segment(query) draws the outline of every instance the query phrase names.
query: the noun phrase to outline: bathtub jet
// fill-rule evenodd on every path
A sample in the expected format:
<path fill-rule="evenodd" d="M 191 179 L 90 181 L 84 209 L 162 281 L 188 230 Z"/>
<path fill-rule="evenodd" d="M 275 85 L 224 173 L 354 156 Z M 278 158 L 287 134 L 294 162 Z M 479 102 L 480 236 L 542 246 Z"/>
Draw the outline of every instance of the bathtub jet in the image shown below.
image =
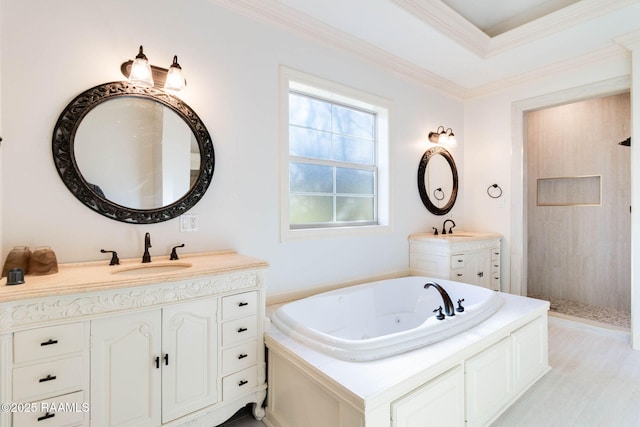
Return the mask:
<path fill-rule="evenodd" d="M 271 315 L 271 322 L 281 331 L 309 347 L 342 360 L 357 361 L 374 360 L 402 353 L 437 342 L 458 334 L 477 325 L 495 313 L 503 303 L 499 293 L 477 286 L 446 280 L 438 280 L 438 286 L 434 286 L 440 293 L 425 292 L 426 283 L 435 283 L 432 278 L 416 276 L 374 282 L 323 293 L 283 305 Z M 444 298 L 441 289 L 449 300 L 465 301 L 465 309 L 454 314 L 452 302 L 450 308 L 452 314 L 439 321 L 433 314 L 434 308 L 442 305 Z"/>

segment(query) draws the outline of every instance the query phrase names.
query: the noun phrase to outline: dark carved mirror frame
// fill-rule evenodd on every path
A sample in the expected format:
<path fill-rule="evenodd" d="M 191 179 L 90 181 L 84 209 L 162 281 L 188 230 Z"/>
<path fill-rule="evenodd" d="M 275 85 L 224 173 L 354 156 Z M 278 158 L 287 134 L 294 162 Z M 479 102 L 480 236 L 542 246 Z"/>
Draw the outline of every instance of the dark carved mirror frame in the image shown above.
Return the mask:
<path fill-rule="evenodd" d="M 445 148 L 438 146 L 426 150 L 422 157 L 419 165 L 417 177 L 419 194 L 423 203 L 428 210 L 435 215 L 444 215 L 450 211 L 454 205 L 457 197 L 458 187 L 458 175 L 456 166 L 453 157 Z M 449 165 L 452 173 L 453 182 L 451 195 L 446 204 L 442 207 L 435 206 L 429 197 L 425 184 L 425 175 L 428 162 L 434 155 L 442 155 Z"/>
<path fill-rule="evenodd" d="M 161 89 L 140 87 L 126 82 L 113 82 L 96 86 L 80 94 L 68 104 L 60 116 L 54 128 L 52 146 L 54 163 L 62 180 L 74 196 L 92 210 L 111 219 L 127 223 L 144 224 L 163 222 L 184 214 L 202 198 L 212 181 L 215 163 L 215 157 L 212 139 L 203 123 L 194 111 L 180 99 L 165 92 Z M 152 209 L 139 209 L 122 206 L 105 198 L 92 189 L 80 172 L 74 153 L 74 141 L 77 129 L 85 116 L 94 108 L 104 102 L 117 97 L 136 97 L 148 99 L 159 103 L 169 108 L 184 120 L 195 136 L 200 150 L 200 169 L 196 182 L 186 194 L 172 204 Z"/>

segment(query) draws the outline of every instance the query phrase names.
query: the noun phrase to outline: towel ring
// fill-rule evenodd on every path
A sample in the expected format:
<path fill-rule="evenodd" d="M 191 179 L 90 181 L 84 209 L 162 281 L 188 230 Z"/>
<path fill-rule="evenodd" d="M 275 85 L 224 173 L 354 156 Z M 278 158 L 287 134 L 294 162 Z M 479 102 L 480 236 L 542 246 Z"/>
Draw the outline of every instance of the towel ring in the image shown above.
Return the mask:
<path fill-rule="evenodd" d="M 503 193 L 501 187 L 497 184 L 491 184 L 487 189 L 487 194 L 492 198 L 496 199 L 501 197 Z M 497 195 L 495 190 L 491 190 L 493 189 L 497 189 Z"/>
<path fill-rule="evenodd" d="M 440 187 L 436 189 L 435 189 L 433 194 L 435 199 L 439 201 L 443 200 L 445 198 L 445 194 L 441 187 Z M 441 197 L 436 196 L 439 192 L 441 195 Z"/>

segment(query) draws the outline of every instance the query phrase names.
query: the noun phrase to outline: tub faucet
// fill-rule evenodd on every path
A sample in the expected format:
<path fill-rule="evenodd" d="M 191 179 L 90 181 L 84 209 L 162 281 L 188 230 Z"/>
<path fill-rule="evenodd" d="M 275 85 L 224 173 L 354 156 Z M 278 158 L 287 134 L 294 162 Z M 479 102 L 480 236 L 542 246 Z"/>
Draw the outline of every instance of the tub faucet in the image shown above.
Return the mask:
<path fill-rule="evenodd" d="M 435 287 L 440 294 L 443 300 L 444 305 L 444 309 L 447 316 L 455 316 L 454 306 L 450 297 L 446 291 L 438 284 L 434 282 L 428 282 L 424 285 L 424 289 L 431 287 Z"/>
<path fill-rule="evenodd" d="M 443 224 L 442 234 L 447 234 L 446 227 L 447 222 L 451 222 L 452 224 L 452 225 L 449 229 L 449 234 L 452 234 L 452 229 L 456 226 L 455 222 L 451 219 L 446 219 Z"/>
<path fill-rule="evenodd" d="M 150 240 L 150 233 L 147 232 L 145 235 L 144 242 L 145 247 L 144 252 L 142 258 L 142 263 L 147 263 L 151 262 L 151 257 L 149 252 L 149 248 L 152 247 Z"/>

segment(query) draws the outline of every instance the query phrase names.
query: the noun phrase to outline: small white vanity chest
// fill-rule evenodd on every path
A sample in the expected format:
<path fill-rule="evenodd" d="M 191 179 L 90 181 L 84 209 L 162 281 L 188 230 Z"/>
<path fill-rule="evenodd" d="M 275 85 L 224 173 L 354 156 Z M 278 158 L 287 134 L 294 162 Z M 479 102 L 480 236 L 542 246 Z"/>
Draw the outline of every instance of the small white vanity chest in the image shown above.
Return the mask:
<path fill-rule="evenodd" d="M 254 403 L 254 414 L 258 419 L 265 415 L 262 405 L 266 392 L 263 334 L 264 330 L 265 293 L 263 271 L 268 267 L 265 262 L 229 251 L 183 255 L 179 261 L 169 261 L 167 257 L 154 257 L 151 263 L 141 265 L 139 259 L 122 261 L 121 265 L 109 266 L 108 261 L 60 265 L 59 273 L 48 276 L 27 276 L 25 285 L 5 286 L 5 278 L 0 284 L 0 401 L 5 403 L 0 414 L 0 426 L 99 426 L 126 425 L 147 426 L 218 425 L 249 403 Z"/>
<path fill-rule="evenodd" d="M 451 234 L 444 234 L 434 235 L 430 233 L 413 234 L 409 237 L 410 255 L 410 270 L 412 275 L 421 275 L 430 277 L 447 279 L 477 285 L 497 291 L 501 291 L 500 282 L 500 242 L 502 235 L 495 233 L 467 232 L 462 231 Z"/>

